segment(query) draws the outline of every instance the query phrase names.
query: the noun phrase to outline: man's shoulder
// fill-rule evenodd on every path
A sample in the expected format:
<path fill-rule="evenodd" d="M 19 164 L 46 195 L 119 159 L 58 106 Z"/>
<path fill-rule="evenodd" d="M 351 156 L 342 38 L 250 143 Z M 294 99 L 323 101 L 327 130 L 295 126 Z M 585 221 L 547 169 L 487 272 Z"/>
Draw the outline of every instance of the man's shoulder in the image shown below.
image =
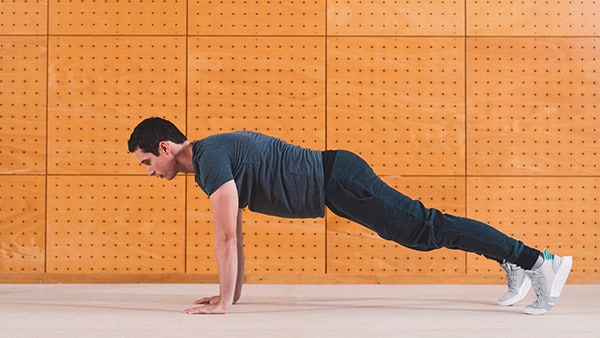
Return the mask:
<path fill-rule="evenodd" d="M 239 152 L 250 153 L 255 152 L 269 142 L 272 138 L 266 135 L 257 132 L 249 131 L 232 131 L 210 135 L 193 142 L 193 152 L 195 156 L 199 156 L 201 154 L 225 152 L 226 153 L 235 154 Z"/>
<path fill-rule="evenodd" d="M 220 142 L 223 141 L 240 139 L 257 138 L 270 138 L 269 136 L 255 131 L 241 130 L 233 131 L 213 134 L 205 137 L 195 142 L 210 143 L 216 141 Z"/>

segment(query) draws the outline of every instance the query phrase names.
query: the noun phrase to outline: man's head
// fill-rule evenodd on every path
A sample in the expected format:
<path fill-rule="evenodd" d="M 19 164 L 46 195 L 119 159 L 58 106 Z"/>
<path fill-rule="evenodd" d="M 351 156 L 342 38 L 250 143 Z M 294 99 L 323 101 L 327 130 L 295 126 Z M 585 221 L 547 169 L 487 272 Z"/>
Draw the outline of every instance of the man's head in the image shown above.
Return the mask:
<path fill-rule="evenodd" d="M 171 122 L 161 118 L 153 117 L 144 120 L 137 125 L 133 131 L 128 142 L 128 147 L 129 151 L 135 154 L 139 161 L 147 167 L 149 175 L 167 179 L 169 180 L 174 178 L 180 169 L 176 157 L 178 149 L 178 145 L 184 144 L 187 140 L 184 134 Z"/>
<path fill-rule="evenodd" d="M 176 144 L 183 144 L 187 139 L 185 135 L 170 121 L 156 117 L 152 117 L 144 120 L 137 125 L 133 131 L 128 142 L 129 152 L 135 152 L 138 148 L 145 152 L 159 156 L 159 145 L 161 141 L 170 141 Z"/>

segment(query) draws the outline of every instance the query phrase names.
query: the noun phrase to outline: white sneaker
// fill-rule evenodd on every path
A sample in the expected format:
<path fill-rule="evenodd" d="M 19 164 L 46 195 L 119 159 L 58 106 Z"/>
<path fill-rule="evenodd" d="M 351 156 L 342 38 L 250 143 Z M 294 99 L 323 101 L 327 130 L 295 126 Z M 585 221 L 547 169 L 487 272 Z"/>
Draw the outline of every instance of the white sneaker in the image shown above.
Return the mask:
<path fill-rule="evenodd" d="M 550 253 L 546 250 L 543 251 L 544 261 L 541 267 L 534 271 L 526 271 L 527 275 L 531 278 L 532 282 L 537 298 L 535 302 L 526 307 L 525 313 L 534 315 L 545 314 L 553 307 L 558 299 L 565 284 L 572 267 L 572 256 L 560 257 Z"/>
<path fill-rule="evenodd" d="M 531 281 L 525 272 L 525 270 L 518 266 L 508 262 L 506 262 L 500 265 L 505 270 L 507 282 L 508 290 L 503 296 L 498 299 L 498 304 L 502 306 L 511 306 L 522 300 L 527 294 L 531 287 Z"/>

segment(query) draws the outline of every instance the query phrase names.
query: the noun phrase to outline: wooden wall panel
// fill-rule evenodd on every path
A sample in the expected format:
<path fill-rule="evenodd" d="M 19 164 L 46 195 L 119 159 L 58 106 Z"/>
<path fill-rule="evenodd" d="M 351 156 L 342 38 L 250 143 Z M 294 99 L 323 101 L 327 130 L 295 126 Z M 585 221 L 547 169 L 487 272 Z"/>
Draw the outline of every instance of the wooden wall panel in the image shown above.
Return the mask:
<path fill-rule="evenodd" d="M 0 272 L 23 273 L 43 273 L 45 266 L 45 200 L 44 196 L 45 186 L 45 178 L 41 176 L 14 176 L 0 175 L 0 232 Z"/>
<path fill-rule="evenodd" d="M 46 164 L 46 146 L 45 142 L 46 122 L 45 108 L 46 104 L 46 39 L 42 37 L 0 37 L 0 144 L 0 174 L 39 174 L 44 173 Z"/>
<path fill-rule="evenodd" d="M 149 0 L 127 1 L 105 1 L 87 0 L 71 1 L 51 0 L 49 34 L 108 35 L 167 35 L 186 34 L 186 0 L 167 0 L 157 1 Z"/>
<path fill-rule="evenodd" d="M 600 98 L 597 94 L 600 87 L 597 74 L 600 70 L 600 50 L 596 39 L 573 38 L 569 39 L 549 38 L 477 38 L 468 40 L 468 58 L 467 91 L 469 106 L 467 111 L 468 125 L 468 157 L 469 173 L 477 175 L 598 175 L 600 168 L 596 162 L 589 160 L 598 154 L 598 132 L 600 128 L 600 120 L 597 116 Z"/>
<path fill-rule="evenodd" d="M 447 38 L 352 38 L 330 38 L 328 45 L 328 104 L 327 108 L 328 130 L 328 149 L 350 149 L 360 154 L 371 163 L 377 173 L 383 175 L 464 174 L 464 50 L 463 39 Z"/>
<path fill-rule="evenodd" d="M 570 1 L 522 1 L 518 2 L 509 0 L 494 1 L 493 5 L 488 1 L 482 1 L 476 0 L 467 2 L 467 34 L 479 36 L 483 35 L 504 36 L 508 35 L 515 36 L 529 36 L 533 35 L 540 36 L 597 36 L 600 32 L 600 27 L 597 22 L 600 14 L 600 9 L 596 1 L 592 0 Z"/>
<path fill-rule="evenodd" d="M 270 36 L 277 35 L 293 36 L 300 35 L 325 35 L 325 12 L 326 0 L 292 1 L 254 1 L 250 3 L 243 1 L 216 1 L 192 0 L 187 2 L 189 7 L 188 25 L 189 35 L 266 35 Z"/>
<path fill-rule="evenodd" d="M 300 37 L 241 37 L 235 38 L 225 37 L 199 37 L 190 39 L 189 48 L 189 93 L 188 102 L 190 134 L 197 138 L 209 134 L 242 129 L 255 130 L 286 139 L 287 141 L 315 149 L 324 149 L 325 141 L 325 92 L 325 42 L 324 38 Z"/>
<path fill-rule="evenodd" d="M 505 233 L 523 240 L 527 244 L 541 250 L 545 248 L 560 255 L 573 255 L 573 271 L 574 279 L 583 279 L 599 275 L 599 256 L 597 252 L 599 223 L 598 219 L 600 194 L 600 181 L 597 177 L 478 177 L 468 179 L 468 216 L 479 219 L 496 227 Z M 470 255 L 467 264 L 470 273 L 486 272 L 487 266 L 483 267 L 481 258 Z M 501 276 L 500 269 L 495 268 L 497 275 Z"/>
<path fill-rule="evenodd" d="M 289 276 L 301 274 L 308 274 L 321 277 L 325 271 L 325 219 L 284 219 L 257 214 L 246 210 L 243 214 L 243 225 L 245 254 L 246 280 L 250 282 L 273 279 L 277 280 L 282 278 L 279 274 L 288 275 L 283 279 L 292 280 Z M 187 210 L 188 238 L 187 271 L 191 274 L 215 275 L 218 271 L 214 254 L 212 212 L 210 208 L 210 202 L 207 197 L 196 184 L 193 176 L 188 176 L 188 206 Z"/>
<path fill-rule="evenodd" d="M 373 1 L 349 0 L 339 0 L 335 1 L 328 1 L 328 34 L 337 35 L 424 35 L 464 35 L 465 8 L 465 3 L 461 1 L 420 1 L 416 0 L 396 1 L 377 0 Z"/>
<path fill-rule="evenodd" d="M 54 37 L 50 39 L 49 74 L 48 141 L 51 150 L 48 155 L 48 171 L 52 174 L 112 174 L 139 173 L 138 167 L 127 152 L 127 142 L 132 128 L 142 119 L 149 116 L 167 116 L 180 125 L 184 123 L 186 87 L 185 74 L 185 39 L 178 37 Z"/>
<path fill-rule="evenodd" d="M 54 273 L 105 273 L 109 274 L 146 273 L 165 273 L 184 272 L 185 258 L 185 177 L 176 178 L 173 182 L 161 182 L 137 177 L 79 176 L 52 176 L 48 178 L 47 255 L 47 271 Z"/>
<path fill-rule="evenodd" d="M 2 0 L 0 3 L 0 34 L 45 34 L 47 29 L 47 1 L 26 1 Z"/>
<path fill-rule="evenodd" d="M 246 277 L 248 281 L 258 281 L 278 278 L 272 275 L 285 274 L 289 276 L 304 274 L 305 275 L 323 276 L 326 267 L 325 224 L 325 219 L 284 219 L 262 215 L 250 212 L 245 212 L 244 221 L 244 235 L 245 251 L 247 264 Z"/>
<path fill-rule="evenodd" d="M 325 55 L 323 38 L 297 37 L 262 37 L 256 38 L 232 37 L 190 37 L 189 50 L 189 135 L 195 139 L 211 134 L 236 130 L 255 130 L 282 138 L 289 142 L 316 149 L 325 149 L 325 119 L 323 113 L 325 106 Z M 246 279 L 259 281 L 269 275 L 282 274 L 293 275 L 323 273 L 325 268 L 324 257 L 325 251 L 324 220 L 286 220 L 245 212 L 244 225 L 246 256 Z M 213 232 L 209 202 L 190 177 L 189 186 L 189 249 L 188 272 L 194 273 L 216 274 L 216 269 L 212 239 Z"/>
<path fill-rule="evenodd" d="M 238 129 L 258 130 L 313 149 L 345 148 L 360 153 L 386 181 L 429 206 L 486 221 L 529 244 L 574 256 L 573 282 L 598 282 L 596 225 L 598 120 L 598 7 L 594 1 L 563 2 L 407 1 L 314 0 L 301 2 L 168 0 L 110 1 L 79 0 L 0 1 L 0 280 L 5 281 L 136 281 L 216 281 L 210 205 L 190 175 L 159 183 L 146 177 L 146 171 L 125 148 L 132 127 L 147 116 L 162 116 L 174 121 L 192 139 Z M 502 282 L 502 274 L 496 263 L 457 251 L 415 252 L 376 238 L 374 234 L 329 213 L 326 219 L 287 220 L 245 213 L 248 282 Z"/>

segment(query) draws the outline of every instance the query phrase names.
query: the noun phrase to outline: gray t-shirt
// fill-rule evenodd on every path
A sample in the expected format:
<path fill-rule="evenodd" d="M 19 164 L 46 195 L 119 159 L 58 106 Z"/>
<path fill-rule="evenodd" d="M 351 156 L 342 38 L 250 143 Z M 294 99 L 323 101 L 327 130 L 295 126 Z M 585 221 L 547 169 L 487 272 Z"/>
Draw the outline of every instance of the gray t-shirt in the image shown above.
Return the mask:
<path fill-rule="evenodd" d="M 249 210 L 275 216 L 295 218 L 311 218 L 324 216 L 324 183 L 322 157 L 321 152 L 289 144 L 279 139 L 254 132 L 240 131 L 209 136 L 193 143 L 193 161 L 196 183 L 209 196 L 223 184 L 233 179 L 237 187 L 239 198 L 239 208 L 248 206 Z"/>

